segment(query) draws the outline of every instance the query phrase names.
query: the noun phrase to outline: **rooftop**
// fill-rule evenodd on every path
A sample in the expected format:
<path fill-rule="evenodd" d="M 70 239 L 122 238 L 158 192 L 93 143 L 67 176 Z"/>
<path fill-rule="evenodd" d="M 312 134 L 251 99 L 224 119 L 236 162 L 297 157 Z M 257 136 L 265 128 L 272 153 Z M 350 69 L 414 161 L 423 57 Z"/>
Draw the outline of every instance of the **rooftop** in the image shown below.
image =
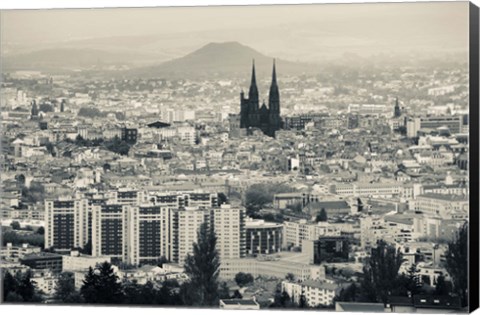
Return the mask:
<path fill-rule="evenodd" d="M 468 196 L 456 195 L 441 194 L 431 193 L 428 193 L 420 195 L 418 197 L 428 198 L 433 199 L 437 199 L 447 201 L 468 201 Z"/>
<path fill-rule="evenodd" d="M 351 312 L 383 312 L 385 311 L 384 304 L 382 303 L 370 303 L 350 302 L 336 302 L 336 304 L 340 307 L 342 311 Z"/>
<path fill-rule="evenodd" d="M 256 301 L 248 299 L 249 300 L 239 299 L 221 299 L 223 300 L 219 300 L 226 305 L 246 305 L 257 306 L 258 304 Z"/>

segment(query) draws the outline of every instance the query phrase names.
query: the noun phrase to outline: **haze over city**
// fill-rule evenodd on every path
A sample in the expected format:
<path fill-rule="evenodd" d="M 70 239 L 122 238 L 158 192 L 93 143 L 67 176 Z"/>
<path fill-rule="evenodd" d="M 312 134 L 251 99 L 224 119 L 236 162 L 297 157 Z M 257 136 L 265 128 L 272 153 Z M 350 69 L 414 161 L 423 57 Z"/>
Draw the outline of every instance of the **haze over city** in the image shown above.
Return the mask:
<path fill-rule="evenodd" d="M 210 42 L 236 41 L 253 48 L 264 54 L 292 61 L 320 63 L 350 54 L 366 57 L 381 54 L 395 54 L 418 53 L 430 56 L 441 56 L 447 53 L 463 53 L 466 61 L 468 20 L 464 18 L 468 7 L 458 2 L 438 3 L 326 5 L 303 5 L 216 7 L 124 8 L 118 9 L 44 10 L 2 11 L 2 49 L 5 56 L 55 49 L 93 50 L 113 54 L 118 59 L 136 63 L 157 63 L 180 57 L 197 49 Z"/>

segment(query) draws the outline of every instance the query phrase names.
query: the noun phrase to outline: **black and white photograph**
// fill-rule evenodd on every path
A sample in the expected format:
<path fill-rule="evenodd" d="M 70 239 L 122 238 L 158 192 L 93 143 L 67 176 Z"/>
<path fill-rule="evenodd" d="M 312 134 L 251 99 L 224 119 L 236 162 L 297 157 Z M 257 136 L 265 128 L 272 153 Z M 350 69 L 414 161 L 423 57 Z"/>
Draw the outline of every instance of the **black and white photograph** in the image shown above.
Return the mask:
<path fill-rule="evenodd" d="M 128 306 L 172 309 L 276 310 L 337 312 L 468 313 L 478 307 L 478 260 L 469 249 L 478 245 L 478 6 L 467 1 L 329 4 L 325 3 L 299 4 L 177 6 L 172 2 L 157 7 L 0 9 L 1 188 L 0 193 L 0 302 L 6 305 Z"/>

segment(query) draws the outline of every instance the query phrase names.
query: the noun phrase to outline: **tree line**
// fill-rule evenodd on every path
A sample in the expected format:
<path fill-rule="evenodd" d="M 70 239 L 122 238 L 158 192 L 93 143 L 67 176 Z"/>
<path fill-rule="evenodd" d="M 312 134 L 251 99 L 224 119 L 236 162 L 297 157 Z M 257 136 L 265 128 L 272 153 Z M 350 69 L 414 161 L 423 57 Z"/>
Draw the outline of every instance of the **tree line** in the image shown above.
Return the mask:
<path fill-rule="evenodd" d="M 209 306 L 217 306 L 220 299 L 231 298 L 226 282 L 220 284 L 218 279 L 220 263 L 219 255 L 216 246 L 217 239 L 214 230 L 206 224 L 202 224 L 198 232 L 198 242 L 193 244 L 193 253 L 188 255 L 184 266 L 188 280 L 180 284 L 174 279 L 156 283 L 149 281 L 144 284 L 140 284 L 135 281 L 121 280 L 115 273 L 112 265 L 106 262 L 89 269 L 82 283 L 80 290 L 75 289 L 73 273 L 65 273 L 60 276 L 56 289 L 55 300 L 60 303 L 118 304 L 145 305 L 155 305 L 190 306 L 204 307 Z"/>
<path fill-rule="evenodd" d="M 3 292 L 2 301 L 7 302 L 38 303 L 43 301 L 42 294 L 36 287 L 34 281 L 32 281 L 32 275 L 31 271 L 22 272 L 18 272 L 13 274 L 8 271 L 4 271 L 2 275 Z"/>
<path fill-rule="evenodd" d="M 218 278 L 219 274 L 220 260 L 216 246 L 217 238 L 213 229 L 204 222 L 198 232 L 198 242 L 193 244 L 193 253 L 188 255 L 184 266 L 188 280 L 180 284 L 175 280 L 167 280 L 158 284 L 150 281 L 142 285 L 129 280 L 120 281 L 111 264 L 106 262 L 88 270 L 80 289 L 76 291 L 73 274 L 69 273 L 60 274 L 53 300 L 63 303 L 120 304 L 140 304 L 207 307 L 218 306 L 219 299 L 242 298 L 238 291 L 232 297 L 226 283 L 220 283 Z M 463 306 L 468 304 L 468 245 L 468 223 L 459 230 L 454 241 L 450 242 L 446 254 L 446 268 L 451 278 L 451 283 L 442 276 L 438 277 L 433 292 L 421 286 L 417 268 L 414 264 L 404 273 L 398 273 L 404 257 L 401 252 L 382 240 L 372 250 L 370 258 L 364 262 L 363 277 L 359 284 L 354 283 L 341 290 L 335 301 L 349 301 L 387 303 L 389 296 L 408 296 L 418 294 L 450 295 L 460 298 Z M 6 270 L 3 275 L 4 290 L 3 300 L 9 302 L 42 302 L 42 294 L 35 287 L 30 271 L 13 275 Z M 293 302 L 286 292 L 282 292 L 280 285 L 274 296 L 274 301 L 270 307 L 277 308 L 302 308 L 307 306 L 303 297 L 297 304 Z M 240 273 L 234 278 L 239 286 L 244 286 L 253 282 L 253 277 L 248 274 Z M 292 275 L 287 275 L 287 280 L 292 280 Z"/>
<path fill-rule="evenodd" d="M 372 249 L 370 258 L 366 260 L 363 269 L 363 278 L 359 284 L 354 283 L 342 290 L 337 298 L 337 301 L 350 301 L 384 303 L 388 301 L 389 296 L 412 296 L 418 294 L 447 295 L 460 298 L 462 306 L 468 306 L 468 293 L 467 289 L 468 279 L 468 223 L 465 223 L 458 232 L 454 240 L 448 244 L 448 248 L 446 255 L 445 267 L 450 276 L 451 281 L 447 281 L 444 275 L 439 276 L 433 289 L 421 285 L 422 281 L 417 267 L 414 263 L 405 273 L 399 273 L 399 269 L 403 262 L 403 256 L 401 252 L 383 241 L 379 241 L 376 248 Z"/>

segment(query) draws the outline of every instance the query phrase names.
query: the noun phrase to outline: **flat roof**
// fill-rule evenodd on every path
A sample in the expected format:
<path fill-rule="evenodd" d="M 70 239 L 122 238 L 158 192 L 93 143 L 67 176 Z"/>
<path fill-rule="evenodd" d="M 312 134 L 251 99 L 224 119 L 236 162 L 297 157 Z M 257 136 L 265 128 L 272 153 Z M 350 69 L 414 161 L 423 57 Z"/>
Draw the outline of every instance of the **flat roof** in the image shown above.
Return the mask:
<path fill-rule="evenodd" d="M 226 305 L 245 305 L 258 306 L 258 303 L 253 300 L 249 299 L 248 300 L 240 299 L 221 299 L 220 301 Z"/>
<path fill-rule="evenodd" d="M 350 302 L 336 302 L 342 309 L 343 311 L 350 312 L 385 312 L 385 308 L 383 303 L 370 303 Z"/>
<path fill-rule="evenodd" d="M 449 201 L 467 201 L 469 200 L 467 196 L 459 195 L 440 194 L 432 193 L 427 193 L 417 196 L 420 197 L 429 198 L 442 200 Z"/>

